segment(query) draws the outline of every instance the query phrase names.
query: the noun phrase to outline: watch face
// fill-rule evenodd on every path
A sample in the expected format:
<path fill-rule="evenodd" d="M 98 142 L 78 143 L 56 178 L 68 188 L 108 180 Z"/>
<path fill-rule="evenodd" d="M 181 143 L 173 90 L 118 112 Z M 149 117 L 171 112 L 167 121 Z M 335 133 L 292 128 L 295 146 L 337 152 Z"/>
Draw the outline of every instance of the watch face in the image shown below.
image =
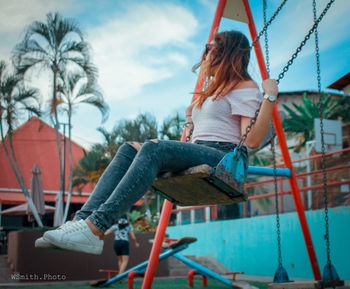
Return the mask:
<path fill-rule="evenodd" d="M 266 94 L 265 98 L 272 102 L 276 101 L 277 97 L 273 95 L 269 95 L 271 94 L 267 95 Z"/>

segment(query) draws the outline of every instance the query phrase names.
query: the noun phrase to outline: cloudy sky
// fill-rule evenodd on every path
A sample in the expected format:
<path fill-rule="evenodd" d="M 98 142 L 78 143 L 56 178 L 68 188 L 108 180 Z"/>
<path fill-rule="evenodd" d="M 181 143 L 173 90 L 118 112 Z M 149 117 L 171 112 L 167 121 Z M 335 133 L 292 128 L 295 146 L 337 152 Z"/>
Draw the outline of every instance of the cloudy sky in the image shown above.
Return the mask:
<path fill-rule="evenodd" d="M 110 107 L 110 117 L 104 125 L 109 131 L 121 119 L 131 119 L 143 112 L 153 113 L 160 124 L 167 117 L 183 111 L 190 102 L 197 76 L 191 72 L 192 66 L 199 60 L 207 39 L 218 0 L 49 0 L 0 0 L 0 59 L 9 61 L 13 47 L 23 38 L 25 27 L 36 21 L 44 21 L 48 12 L 58 11 L 66 17 L 74 18 L 79 24 L 92 48 L 93 61 L 99 70 L 99 84 Z M 319 36 L 322 90 L 349 71 L 350 63 L 350 2 L 346 0 L 337 0 L 330 9 L 319 27 Z M 271 77 L 276 78 L 313 24 L 312 0 L 290 0 L 285 6 L 268 31 L 269 38 Z M 280 91 L 317 89 L 315 71 L 314 40 L 311 36 L 310 40 L 280 83 Z M 73 136 L 75 141 L 88 148 L 94 143 L 102 141 L 102 136 L 95 129 L 101 125 L 101 115 L 96 109 L 86 106 L 80 106 L 73 116 Z M 32 75 L 32 83 L 40 88 L 44 100 L 49 98 L 50 79 L 42 75 Z M 258 32 L 263 26 L 261 0 L 249 0 Z M 223 19 L 219 30 L 237 29 L 249 34 L 246 24 L 226 19 Z M 271 16 L 281 1 L 277 0 L 267 0 L 268 5 L 267 16 Z M 254 58 L 249 71 L 259 84 L 261 80 Z M 328 1 L 317 0 L 318 14 L 322 11 Z"/>

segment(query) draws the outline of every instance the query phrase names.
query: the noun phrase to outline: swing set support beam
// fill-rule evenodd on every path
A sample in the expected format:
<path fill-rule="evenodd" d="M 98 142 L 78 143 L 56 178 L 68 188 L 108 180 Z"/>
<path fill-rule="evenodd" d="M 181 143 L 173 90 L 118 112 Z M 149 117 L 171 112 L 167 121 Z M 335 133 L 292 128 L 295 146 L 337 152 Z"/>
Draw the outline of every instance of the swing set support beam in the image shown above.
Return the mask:
<path fill-rule="evenodd" d="M 290 157 L 283 129 L 276 104 L 273 111 L 273 121 L 281 149 L 284 162 L 286 167 L 290 170 L 291 176 L 289 180 L 294 200 L 306 245 L 311 265 L 315 280 L 322 280 L 321 275 L 311 237 L 298 187 L 295 174 Z M 164 239 L 167 226 L 170 216 L 173 204 L 169 201 L 165 199 L 163 206 L 159 224 L 156 233 L 155 238 L 150 255 L 150 259 L 147 267 L 142 287 L 142 289 L 151 289 L 157 266 L 162 243 Z M 219 0 L 207 43 L 210 43 L 213 35 L 217 31 L 224 13 L 227 0 Z M 268 79 L 268 74 L 259 42 L 258 40 L 254 47 L 257 58 L 260 71 L 263 79 Z M 252 39 L 255 39 L 257 35 L 255 26 L 248 0 L 242 0 L 243 2 L 248 19 L 248 25 Z M 203 79 L 198 79 L 196 84 L 195 91 L 201 90 L 203 83 Z M 185 136 L 183 135 L 181 140 L 184 142 Z"/>
<path fill-rule="evenodd" d="M 275 104 L 273 112 L 273 121 L 276 133 L 280 146 L 282 154 L 283 159 L 286 167 L 290 169 L 291 175 L 289 181 L 294 201 L 299 219 L 305 242 L 315 280 L 320 280 L 322 279 L 310 232 L 307 222 L 304 209 L 299 190 L 295 174 L 289 153 L 282 125 L 279 114 L 277 108 L 277 104 Z M 262 51 L 258 40 L 254 47 L 258 63 L 262 78 L 264 80 L 268 78 L 268 73 L 265 64 Z M 251 36 L 253 40 L 257 37 L 257 34 L 253 18 L 248 0 L 243 0 L 244 5 L 248 19 L 248 25 Z"/>

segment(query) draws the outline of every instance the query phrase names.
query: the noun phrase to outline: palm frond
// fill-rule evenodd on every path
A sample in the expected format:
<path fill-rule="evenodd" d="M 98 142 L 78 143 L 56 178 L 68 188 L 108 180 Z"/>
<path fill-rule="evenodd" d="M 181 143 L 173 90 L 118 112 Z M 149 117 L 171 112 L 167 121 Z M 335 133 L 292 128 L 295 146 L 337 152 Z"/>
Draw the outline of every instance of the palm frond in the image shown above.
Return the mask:
<path fill-rule="evenodd" d="M 0 63 L 0 84 L 1 82 L 2 77 L 5 72 L 7 66 L 5 61 L 1 60 Z"/>
<path fill-rule="evenodd" d="M 8 133 L 11 134 L 19 122 L 23 114 L 23 111 L 27 111 L 35 114 L 39 116 L 40 114 L 40 106 L 38 90 L 33 88 L 25 87 L 22 78 L 17 74 L 4 75 L 1 79 L 0 88 L 0 95 L 2 96 L 1 107 L 1 113 L 3 118 L 6 122 L 8 127 Z"/>

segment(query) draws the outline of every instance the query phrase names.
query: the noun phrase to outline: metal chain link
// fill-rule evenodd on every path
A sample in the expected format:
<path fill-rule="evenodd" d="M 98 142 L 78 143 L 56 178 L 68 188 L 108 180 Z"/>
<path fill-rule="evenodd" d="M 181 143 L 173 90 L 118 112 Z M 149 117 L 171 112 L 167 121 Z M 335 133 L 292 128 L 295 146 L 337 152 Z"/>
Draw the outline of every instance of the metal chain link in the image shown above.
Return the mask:
<path fill-rule="evenodd" d="M 319 109 L 320 111 L 320 123 L 321 145 L 321 151 L 322 155 L 321 162 L 321 167 L 323 174 L 323 180 L 324 198 L 324 202 L 325 208 L 324 206 L 325 218 L 325 237 L 326 241 L 327 259 L 327 263 L 330 264 L 330 249 L 329 232 L 329 228 L 328 207 L 328 198 L 327 181 L 326 164 L 325 166 L 326 161 L 325 154 L 324 130 L 323 121 L 323 101 L 322 99 L 323 93 L 320 97 Z"/>
<path fill-rule="evenodd" d="M 330 252 L 329 229 L 328 206 L 328 200 L 327 179 L 326 166 L 325 147 L 324 136 L 323 113 L 323 94 L 321 94 L 321 83 L 320 60 L 319 50 L 318 35 L 318 31 L 316 27 L 315 32 L 315 51 L 316 57 L 317 77 L 318 91 L 320 94 L 319 108 L 320 118 L 320 123 L 321 145 L 321 152 L 322 156 L 321 161 L 321 166 L 323 177 L 324 202 L 325 220 L 325 232 L 326 246 L 327 260 L 327 264 L 331 264 L 330 257 Z M 313 3 L 313 10 L 314 22 L 318 21 L 317 20 L 316 0 L 313 0 L 312 5 Z"/>
<path fill-rule="evenodd" d="M 252 117 L 249 124 L 246 129 L 245 133 L 243 134 L 239 143 L 237 147 L 238 152 L 245 141 L 247 137 L 250 132 L 252 127 L 255 123 L 257 119 L 258 115 L 260 111 L 260 107 L 261 107 L 260 105 L 259 107 L 256 111 L 254 117 Z"/>
<path fill-rule="evenodd" d="M 273 15 L 268 22 L 264 21 L 264 26 L 263 28 L 252 43 L 251 47 L 254 47 L 259 40 L 260 38 L 265 32 L 275 18 L 281 10 L 287 1 L 288 0 L 283 0 L 283 1 L 279 7 L 277 9 Z"/>
<path fill-rule="evenodd" d="M 278 190 L 277 175 L 277 171 L 276 156 L 275 141 L 273 137 L 271 140 L 271 149 L 273 161 L 273 169 L 274 183 L 275 201 L 275 205 L 276 225 L 277 234 L 278 252 L 278 260 L 279 266 L 282 266 L 282 262 L 281 241 L 280 225 L 279 208 L 279 201 Z"/>
<path fill-rule="evenodd" d="M 307 34 L 304 39 L 294 53 L 291 58 L 287 63 L 285 67 L 284 67 L 282 71 L 279 75 L 277 80 L 278 84 L 279 82 L 284 76 L 285 72 L 287 72 L 288 71 L 290 66 L 294 61 L 298 54 L 299 54 L 303 47 L 309 39 L 311 35 L 317 28 L 319 24 L 331 6 L 335 1 L 336 0 L 330 0 L 327 4 L 325 8 L 322 12 L 318 19 L 317 18 L 314 22 L 314 24 Z"/>
<path fill-rule="evenodd" d="M 268 75 L 269 77 L 270 73 L 270 60 L 269 55 L 268 38 L 268 33 L 266 29 L 264 34 L 265 38 L 265 59 L 266 67 Z M 266 26 L 267 12 L 266 14 L 267 6 L 266 0 L 263 0 L 263 13 L 264 27 Z"/>
<path fill-rule="evenodd" d="M 264 26 L 255 39 L 252 43 L 251 47 L 254 47 L 264 33 L 265 33 L 265 39 L 266 41 L 267 33 L 267 29 L 278 14 L 281 10 L 287 1 L 288 0 L 284 0 L 281 4 L 277 9 L 273 15 L 269 20 L 270 21 L 266 22 L 266 13 L 264 16 Z M 240 150 L 241 147 L 245 141 L 252 127 L 255 123 L 257 118 L 260 111 L 260 106 L 256 111 L 254 116 L 255 117 L 251 118 L 250 124 L 247 127 L 245 133 L 242 137 L 238 145 L 237 149 Z M 269 56 L 266 56 L 266 60 L 269 66 Z M 269 68 L 268 69 L 268 74 L 269 72 Z M 265 48 L 266 50 L 266 45 Z"/>
<path fill-rule="evenodd" d="M 322 12 L 318 19 L 314 22 L 314 24 L 297 49 L 279 75 L 277 79 L 277 80 L 278 85 L 280 81 L 284 76 L 284 74 L 288 71 L 290 66 L 294 61 L 302 49 L 303 47 L 309 39 L 311 35 L 315 30 L 331 6 L 335 1 L 336 0 L 330 0 L 327 4 L 325 8 Z M 250 123 L 247 127 L 245 132 L 242 136 L 237 148 L 239 151 L 241 147 L 245 141 L 252 127 L 255 123 L 259 113 L 260 109 L 260 106 L 255 113 L 254 117 L 252 118 L 251 119 Z M 261 37 L 262 33 L 260 31 L 259 35 L 256 40 L 257 40 Z M 252 47 L 258 42 L 254 40 Z M 272 22 L 271 19 L 270 20 L 267 24 Z M 266 24 L 263 28 L 268 27 Z"/>
<path fill-rule="evenodd" d="M 320 62 L 319 48 L 318 35 L 318 30 L 316 26 L 315 33 L 315 52 L 316 62 L 317 74 L 317 78 L 318 92 L 321 92 L 321 81 Z M 315 23 L 317 21 L 317 19 L 316 0 L 313 0 L 312 5 L 313 3 L 313 17 Z"/>
<path fill-rule="evenodd" d="M 279 267 L 282 267 L 282 262 L 281 239 L 280 227 L 279 204 L 278 187 L 277 176 L 276 152 L 275 140 L 273 136 L 270 143 L 271 147 L 272 156 L 273 164 L 273 172 L 274 182 L 275 204 L 276 227 L 277 234 L 278 256 L 278 261 Z M 268 78 L 270 75 L 270 70 L 269 51 L 268 34 L 266 29 L 264 36 L 265 44 L 265 55 L 266 69 L 268 74 Z M 266 25 L 267 13 L 267 5 L 266 0 L 263 0 L 263 13 L 264 25 Z M 272 122 L 270 122 L 270 128 L 274 131 L 274 127 Z"/>

